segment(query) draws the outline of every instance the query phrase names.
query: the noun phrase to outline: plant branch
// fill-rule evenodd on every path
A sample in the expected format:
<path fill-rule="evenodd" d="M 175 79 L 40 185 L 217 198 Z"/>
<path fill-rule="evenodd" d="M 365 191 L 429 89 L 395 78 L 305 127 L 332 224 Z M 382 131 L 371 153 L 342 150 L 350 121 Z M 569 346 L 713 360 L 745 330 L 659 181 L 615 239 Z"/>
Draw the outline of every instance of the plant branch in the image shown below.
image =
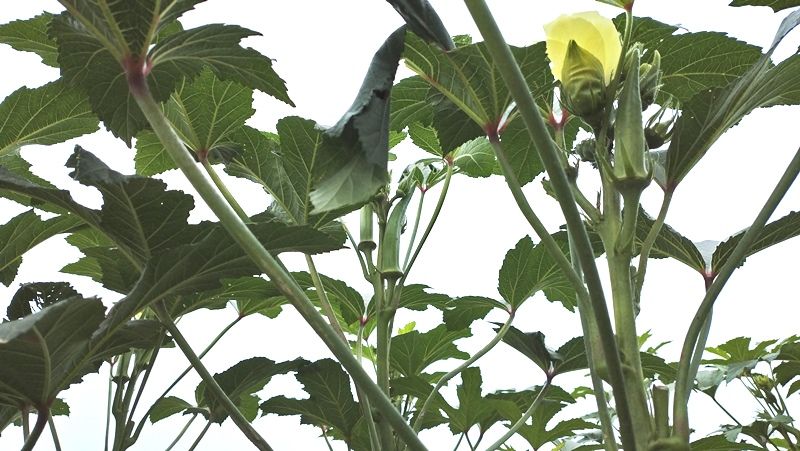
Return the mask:
<path fill-rule="evenodd" d="M 205 156 L 204 158 L 201 158 L 201 163 L 209 176 L 219 191 L 228 203 L 244 222 L 249 222 L 249 217 L 229 190 L 216 171 Z"/>
<path fill-rule="evenodd" d="M 664 195 L 658 215 L 654 222 L 641 246 L 635 281 L 635 289 L 634 294 L 636 299 L 641 299 L 641 294 L 643 286 L 650 253 L 655 242 L 665 222 L 665 219 L 670 206 L 673 195 L 673 191 L 666 191 Z"/>
<path fill-rule="evenodd" d="M 413 426 L 414 430 L 418 432 L 423 424 L 422 422 L 433 401 L 436 397 L 441 389 L 450 380 L 469 367 L 492 349 L 500 342 L 510 328 L 515 316 L 515 311 L 512 310 L 508 318 L 493 338 L 489 342 L 460 365 L 440 378 L 424 402 L 417 414 Z"/>
<path fill-rule="evenodd" d="M 510 49 L 506 43 L 484 0 L 464 0 L 486 43 L 488 49 L 515 101 L 518 109 L 526 125 L 532 141 L 546 169 L 567 223 L 568 232 L 573 236 L 584 272 L 593 310 L 598 326 L 617 406 L 617 410 L 623 434 L 623 443 L 627 449 L 635 449 L 631 419 L 631 413 L 624 387 L 621 364 L 616 342 L 612 339 L 613 332 L 602 287 L 589 237 L 574 199 L 569 181 L 559 161 L 557 149 L 548 132 L 519 67 Z"/>
<path fill-rule="evenodd" d="M 371 379 L 352 354 L 349 345 L 340 339 L 336 333 L 319 313 L 302 289 L 286 270 L 264 247 L 215 188 L 202 174 L 175 132 L 170 126 L 157 102 L 152 97 L 143 74 L 139 73 L 128 73 L 128 81 L 131 93 L 163 145 L 174 161 L 218 218 L 237 243 L 253 260 L 259 268 L 267 275 L 304 318 L 353 378 L 356 383 L 370 397 L 377 408 L 382 411 L 399 435 L 415 450 L 421 450 L 426 448 L 400 414 L 393 406 L 390 400 Z"/>
<path fill-rule="evenodd" d="M 690 372 L 692 356 L 700 334 L 713 308 L 714 304 L 722 289 L 736 268 L 740 266 L 750 247 L 762 231 L 766 223 L 800 172 L 800 149 L 798 149 L 787 168 L 755 219 L 743 236 L 707 290 L 704 298 L 693 319 L 686 336 L 683 346 L 677 375 L 674 411 L 675 433 L 688 443 L 689 437 L 688 400 L 695 375 Z"/>
<path fill-rule="evenodd" d="M 209 419 L 204 427 L 198 436 L 189 449 L 189 451 L 194 451 L 209 429 L 212 423 L 213 422 Z"/>
<path fill-rule="evenodd" d="M 169 451 L 173 449 L 185 434 L 198 415 L 199 414 L 195 413 L 190 418 L 178 434 L 165 451 Z"/>
<path fill-rule="evenodd" d="M 61 446 L 59 438 L 54 421 L 51 414 L 49 414 L 47 419 L 49 427 L 53 441 L 55 451 L 61 451 Z"/>
<path fill-rule="evenodd" d="M 49 407 L 37 406 L 37 419 L 34 426 L 20 451 L 31 451 L 34 447 L 39 439 L 45 427 L 48 423 L 48 419 L 50 416 Z"/>
<path fill-rule="evenodd" d="M 403 264 L 403 268 L 407 268 L 409 263 L 417 233 L 419 228 L 421 216 L 423 209 L 424 201 L 427 190 L 420 190 L 420 197 L 418 202 L 414 224 L 412 230 Z"/>
<path fill-rule="evenodd" d="M 207 369 L 200 359 L 195 353 L 178 328 L 166 310 L 162 305 L 157 305 L 153 307 L 159 319 L 165 326 L 177 345 L 190 362 L 208 388 L 215 396 L 227 413 L 242 432 L 259 450 L 271 451 L 273 449 L 269 445 L 252 426 L 239 410 Z"/>
<path fill-rule="evenodd" d="M 498 449 L 523 426 L 526 422 L 533 414 L 545 398 L 545 394 L 552 382 L 552 377 L 548 376 L 547 380 L 538 393 L 529 407 L 515 423 L 511 426 L 507 432 L 487 448 L 486 451 L 493 451 Z"/>
<path fill-rule="evenodd" d="M 399 280 L 398 284 L 400 287 L 404 286 L 404 283 L 421 250 L 430 234 L 438 218 L 447 195 L 453 172 L 453 164 L 447 160 L 445 177 L 440 195 L 431 217 L 425 230 L 413 254 L 407 264 L 404 264 L 403 270 L 403 274 Z"/>
<path fill-rule="evenodd" d="M 323 312 L 327 318 L 331 326 L 342 340 L 346 342 L 346 338 L 340 324 L 337 319 L 321 278 L 316 268 L 313 258 L 309 255 L 305 253 L 305 259 L 321 305 Z"/>

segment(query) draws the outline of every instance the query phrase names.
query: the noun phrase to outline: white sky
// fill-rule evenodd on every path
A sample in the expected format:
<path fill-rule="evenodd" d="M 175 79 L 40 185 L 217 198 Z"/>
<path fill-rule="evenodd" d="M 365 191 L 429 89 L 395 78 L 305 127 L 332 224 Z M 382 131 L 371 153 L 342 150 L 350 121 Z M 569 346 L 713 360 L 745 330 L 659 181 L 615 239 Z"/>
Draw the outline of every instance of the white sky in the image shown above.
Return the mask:
<path fill-rule="evenodd" d="M 213 22 L 238 24 L 264 34 L 246 43 L 276 60 L 274 68 L 286 80 L 295 109 L 256 92 L 256 113 L 248 124 L 271 131 L 278 118 L 295 114 L 332 125 L 350 104 L 372 56 L 388 34 L 403 22 L 386 2 L 373 0 L 260 2 L 237 0 L 209 0 L 182 19 L 186 28 Z M 799 144 L 796 108 L 777 107 L 756 112 L 722 138 L 679 187 L 666 221 L 692 240 L 721 240 L 749 225 Z M 505 254 L 522 236 L 531 233 L 500 177 L 479 180 L 455 177 L 441 217 L 408 282 L 428 284 L 434 291 L 455 295 L 483 295 L 497 298 L 497 274 Z M 797 263 L 800 241 L 795 240 L 750 258 L 736 273 L 720 297 L 709 344 L 717 344 L 742 334 L 756 339 L 781 338 L 797 333 Z M 703 294 L 701 278 L 675 261 L 654 260 L 650 263 L 638 331 L 653 330 L 653 342 L 672 341 L 664 349 L 666 360 L 676 360 L 685 331 Z M 246 318 L 204 360 L 212 372 L 220 372 L 242 359 L 260 354 L 279 361 L 301 356 L 310 360 L 329 356 L 321 342 L 288 306 L 279 319 Z M 685 27 L 688 31 L 721 30 L 760 47 L 769 44 L 783 14 L 773 14 L 769 8 L 728 8 L 725 0 L 638 1 L 634 13 Z M 51 147 L 30 146 L 22 154 L 34 164 L 34 171 L 73 191 L 77 198 L 99 208 L 100 195 L 73 182 L 61 165 L 78 143 L 123 173 L 133 173 L 132 151 L 103 132 Z M 107 367 L 100 376 L 93 374 L 64 394 L 74 413 L 69 419 L 55 419 L 65 451 L 102 449 Z M 525 46 L 543 39 L 542 25 L 562 13 L 595 9 L 612 18 L 619 10 L 590 0 L 559 2 L 498 0 L 489 2 L 510 43 Z M 59 274 L 57 269 L 77 259 L 79 254 L 58 237 L 28 254 L 12 287 L 0 287 L 0 310 L 22 282 L 69 280 L 85 295 L 100 295 L 108 302 L 115 299 L 91 281 Z M 501 344 L 481 361 L 485 391 L 526 387 L 543 382 L 533 364 Z M 552 348 L 579 334 L 578 318 L 538 296 L 526 303 L 514 325 L 524 331 L 544 331 Z M 36 57 L 0 45 L 0 98 L 25 85 L 33 88 L 58 77 L 57 70 L 42 65 Z M 255 425 L 275 449 L 324 449 L 316 428 L 299 425 L 299 417 L 270 416 L 256 420 Z M 179 324 L 197 350 L 201 349 L 235 314 L 231 311 L 193 313 Z M 363 293 L 369 293 L 349 250 L 317 258 L 322 273 L 348 282 Z M 479 36 L 462 2 L 454 0 L 432 1 L 451 33 Z M 179 351 L 165 350 L 150 381 L 149 403 L 186 364 Z M 181 417 L 146 427 L 135 450 L 164 449 L 185 421 Z M 199 449 L 250 449 L 242 434 L 230 422 L 210 430 Z M 33 0 L 22 2 L 3 1 L 0 23 L 33 16 L 42 10 L 59 11 L 56 1 Z M 562 222 L 556 203 L 534 182 L 525 187 L 533 206 L 554 231 Z M 231 185 L 247 211 L 253 214 L 266 208 L 268 197 L 248 182 L 232 179 Z M 708 401 L 695 393 L 695 427 L 707 433 L 726 418 Z M 743 421 L 749 421 L 756 408 L 737 385 L 722 392 L 728 408 Z M 292 377 L 275 377 L 262 395 L 302 396 Z M 441 428 L 421 434 L 431 449 L 451 449 L 455 441 Z M 475 350 L 492 337 L 488 326 L 476 322 L 475 337 L 458 342 L 463 350 Z M 422 155 L 407 142 L 395 149 L 399 159 L 393 166 L 395 173 Z M 10 426 L 0 438 L 0 450 L 21 447 L 21 430 Z M 776 218 L 800 207 L 800 188 L 794 187 L 779 207 Z M 415 319 L 422 331 L 434 326 L 441 318 L 434 314 L 399 317 L 398 326 Z M 198 378 L 190 374 L 173 394 L 191 401 Z M 660 204 L 660 190 L 651 187 L 642 201 L 653 216 Z M 0 224 L 24 210 L 19 206 L 0 200 Z M 776 54 L 780 59 L 797 49 L 799 32 L 788 38 Z M 178 174 L 172 171 L 163 177 L 173 187 L 191 191 Z M 203 424 L 197 420 L 178 449 L 187 448 Z M 198 206 L 191 219 L 210 218 L 206 206 Z M 47 431 L 36 449 L 52 449 Z M 288 258 L 289 265 L 301 269 L 299 258 Z"/>

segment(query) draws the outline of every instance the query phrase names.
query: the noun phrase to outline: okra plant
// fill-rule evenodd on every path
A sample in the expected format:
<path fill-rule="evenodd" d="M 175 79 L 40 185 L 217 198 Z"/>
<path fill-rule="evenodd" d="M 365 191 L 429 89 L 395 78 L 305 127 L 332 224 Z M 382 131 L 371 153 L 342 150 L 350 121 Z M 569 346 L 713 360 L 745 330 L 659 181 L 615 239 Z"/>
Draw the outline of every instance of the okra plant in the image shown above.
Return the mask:
<path fill-rule="evenodd" d="M 384 451 L 438 449 L 772 450 L 799 449 L 800 435 L 790 411 L 800 386 L 800 337 L 792 336 L 756 343 L 746 335 L 712 347 L 707 342 L 716 300 L 735 270 L 751 255 L 800 234 L 798 213 L 770 219 L 800 171 L 800 152 L 793 157 L 749 227 L 723 241 L 694 243 L 666 223 L 671 201 L 689 173 L 727 130 L 757 108 L 800 104 L 800 55 L 775 61 L 774 50 L 800 22 L 797 0 L 733 0 L 731 7 L 768 6 L 786 17 L 764 50 L 721 33 L 688 30 L 635 14 L 634 0 L 602 0 L 618 13 L 612 19 L 594 11 L 560 16 L 545 26 L 546 41 L 509 47 L 485 0 L 464 0 L 480 36 L 450 35 L 447 15 L 440 16 L 426 0 L 387 0 L 406 22 L 380 42 L 352 104 L 332 127 L 296 116 L 284 117 L 268 131 L 249 126 L 255 90 L 291 106 L 293 102 L 271 59 L 241 42 L 260 33 L 230 23 L 184 27 L 180 20 L 202 0 L 58 0 L 63 10 L 0 24 L 0 42 L 58 69 L 61 77 L 40 87 L 19 87 L 0 103 L 0 197 L 26 208 L 0 226 L 0 283 L 16 289 L 0 327 L 0 432 L 23 432 L 14 439 L 24 451 L 50 441 L 61 450 L 55 419 L 70 412 L 63 393 L 93 372 L 108 375 L 104 449 L 133 450 L 152 424 L 181 414 L 187 424 L 163 441 L 163 449 L 197 448 L 210 428 L 230 420 L 255 449 L 271 450 L 270 417 L 293 416 L 318 429 L 320 447 Z M 448 296 L 413 281 L 454 181 L 464 177 L 504 179 L 517 208 L 501 220 L 523 219 L 531 229 L 499 262 L 477 261 L 488 271 L 499 269 L 497 296 Z M 683 337 L 679 361 L 666 361 L 637 324 L 637 314 L 649 306 L 643 290 L 650 258 L 672 258 L 695 272 L 705 288 L 704 297 L 683 303 L 697 312 Z M 250 357 L 227 368 L 208 368 L 202 358 L 243 318 L 282 322 L 283 310 L 296 310 L 333 358 L 274 360 L 274 343 L 258 347 Z M 65 164 L 72 179 L 101 193 L 103 206 L 95 209 L 33 172 L 20 150 L 29 145 L 55 145 L 97 131 L 101 125 L 134 152 L 135 174 L 120 173 L 79 144 Z M 26 252 L 60 236 L 83 255 L 60 272 L 90 279 L 118 297 L 109 302 L 83 295 L 67 282 L 22 281 L 16 275 Z M 555 348 L 541 332 L 515 326 L 532 296 L 540 294 L 569 311 L 583 334 Z M 486 392 L 479 359 L 504 347 L 527 358 L 540 371 L 531 388 Z M 199 310 L 232 310 L 237 317 L 200 352 L 191 346 L 177 322 Z M 709 397 L 732 420 L 710 435 L 693 434 L 690 395 Z M 744 385 L 758 407 L 754 419 L 736 419 L 716 394 L 733 382 Z M 188 359 L 187 369 L 166 389 L 148 382 L 172 346 Z M 320 273 L 314 258 L 334 251 L 348 256 L 358 280 L 342 281 Z M 248 215 L 236 190 L 226 185 L 229 175 L 262 187 L 272 201 Z M 531 189 L 542 190 L 558 204 L 564 226 L 553 231 L 542 219 L 543 206 L 530 202 Z M 276 377 L 295 377 L 308 397 L 264 396 Z M 408 310 L 442 317 L 427 331 L 397 322 Z M 392 164 L 406 139 L 428 155 L 403 168 Z M 489 323 L 493 337 L 468 354 L 457 342 Z M 177 168 L 197 195 L 166 187 L 161 175 Z M 171 393 L 191 371 L 201 378 L 191 400 Z M 640 204 L 645 191 L 661 193 L 661 209 L 652 216 Z M 188 219 L 196 203 L 208 205 L 216 220 L 196 222 Z M 303 255 L 302 271 L 282 262 L 282 253 Z M 580 415 L 565 407 L 584 400 L 589 410 Z M 193 439 L 184 436 L 194 421 L 204 424 Z M 414 74 L 398 80 L 400 62 Z M 597 180 L 596 192 L 586 190 L 586 178 Z M 450 432 L 432 440 L 431 429 Z"/>

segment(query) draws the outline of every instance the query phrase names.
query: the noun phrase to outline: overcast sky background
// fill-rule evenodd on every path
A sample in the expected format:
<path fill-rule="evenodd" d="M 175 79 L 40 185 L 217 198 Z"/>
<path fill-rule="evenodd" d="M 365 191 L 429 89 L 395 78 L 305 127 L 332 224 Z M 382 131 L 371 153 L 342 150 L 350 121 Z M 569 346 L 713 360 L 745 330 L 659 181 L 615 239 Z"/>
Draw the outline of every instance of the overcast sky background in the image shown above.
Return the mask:
<path fill-rule="evenodd" d="M 349 106 L 376 48 L 403 21 L 386 2 L 374 0 L 299 0 L 272 2 L 208 0 L 182 18 L 185 28 L 216 22 L 238 24 L 264 34 L 245 42 L 275 60 L 275 69 L 286 81 L 296 109 L 256 92 L 256 113 L 247 124 L 269 131 L 282 116 L 297 115 L 332 125 Z M 722 138 L 679 187 L 666 222 L 692 240 L 723 240 L 749 225 L 800 143 L 797 108 L 776 107 L 755 112 Z M 497 274 L 506 252 L 530 230 L 500 177 L 479 180 L 456 176 L 442 214 L 409 280 L 453 296 L 480 295 L 497 297 Z M 742 334 L 756 339 L 783 338 L 799 332 L 797 323 L 799 239 L 752 256 L 735 274 L 719 298 L 709 344 L 717 344 Z M 668 361 L 676 360 L 688 325 L 704 292 L 699 275 L 673 260 L 655 260 L 650 263 L 639 320 L 639 333 L 652 329 L 653 343 L 671 341 L 662 349 Z M 310 360 L 330 356 L 322 343 L 289 306 L 279 318 L 247 317 L 203 360 L 212 372 L 219 372 L 245 358 L 260 354 L 278 362 L 301 356 Z M 690 31 L 722 31 L 761 47 L 770 43 L 783 14 L 775 14 L 767 7 L 730 8 L 721 0 L 638 1 L 634 13 L 681 26 Z M 25 147 L 22 155 L 34 164 L 34 172 L 73 192 L 76 198 L 97 209 L 102 204 L 98 193 L 71 180 L 63 163 L 78 143 L 120 172 L 133 174 L 133 151 L 104 131 L 57 145 Z M 55 418 L 64 450 L 102 450 L 108 368 L 104 365 L 100 375 L 91 375 L 63 395 L 72 408 L 71 418 Z M 522 47 L 544 39 L 542 25 L 562 13 L 595 10 L 612 18 L 619 10 L 590 0 L 561 2 L 498 0 L 488 2 L 509 42 Z M 80 254 L 58 237 L 29 252 L 12 287 L 0 286 L 0 309 L 4 309 L 21 282 L 69 280 L 82 294 L 101 296 L 108 305 L 118 297 L 86 279 L 57 273 Z M 577 316 L 537 295 L 519 311 L 515 326 L 526 332 L 543 331 L 553 349 L 580 333 Z M 501 344 L 481 361 L 485 392 L 509 388 L 523 389 L 543 382 L 533 363 Z M 0 44 L 0 99 L 22 86 L 35 87 L 59 77 L 57 70 L 43 65 L 35 55 L 20 53 Z M 275 449 L 325 449 L 317 428 L 299 425 L 299 417 L 270 416 L 256 420 L 255 426 Z M 179 325 L 198 351 L 236 315 L 232 310 L 191 313 Z M 350 250 L 316 257 L 321 273 L 344 280 L 364 294 L 370 293 Z M 160 357 L 139 414 L 186 365 L 179 351 L 166 350 Z M 480 37 L 461 0 L 432 0 L 450 33 Z M 166 448 L 187 418 L 175 417 L 146 428 L 134 449 L 151 450 Z M 0 23 L 61 10 L 55 0 L 3 1 Z M 212 428 L 198 449 L 249 449 L 247 441 L 230 422 Z M 563 223 L 556 202 L 544 195 L 538 181 L 525 186 L 533 207 L 553 231 Z M 727 418 L 702 395 L 693 395 L 693 426 L 706 434 Z M 251 183 L 231 178 L 230 185 L 249 214 L 264 210 L 270 199 Z M 721 392 L 728 408 L 742 421 L 750 421 L 756 407 L 737 384 Z M 264 399 L 272 395 L 303 396 L 292 376 L 277 376 L 261 394 Z M 425 155 L 408 141 L 395 148 L 399 159 L 390 166 L 396 175 L 409 163 Z M 451 449 L 455 442 L 444 427 L 421 433 L 431 449 Z M 460 349 L 475 350 L 491 338 L 491 328 L 483 321 L 473 326 L 474 337 L 459 342 Z M 395 322 L 399 328 L 414 319 L 423 332 L 441 321 L 437 313 L 404 315 Z M 800 188 L 794 186 L 774 215 L 774 219 L 800 207 Z M 0 438 L 0 449 L 16 449 L 22 444 L 20 428 L 8 427 Z M 193 402 L 197 378 L 192 372 L 172 394 Z M 655 216 L 661 201 L 661 191 L 653 185 L 642 198 L 645 209 Z M 781 59 L 797 50 L 800 33 L 794 33 L 780 46 L 775 59 Z M 26 209 L 0 199 L 0 224 Z M 180 174 L 173 170 L 162 177 L 173 188 L 193 192 Z M 198 419 L 177 449 L 186 449 L 204 424 Z M 193 222 L 212 217 L 201 202 L 192 214 Z M 36 449 L 53 449 L 47 430 Z M 301 259 L 290 255 L 286 260 L 292 269 L 302 269 Z M 428 215 L 439 191 L 429 194 Z M 526 449 L 523 441 L 515 440 L 517 449 Z M 501 313 L 488 319 L 504 321 Z M 403 68 L 397 79 L 410 75 Z M 489 441 L 503 433 L 499 427 Z M 598 261 L 604 275 L 604 260 Z"/>

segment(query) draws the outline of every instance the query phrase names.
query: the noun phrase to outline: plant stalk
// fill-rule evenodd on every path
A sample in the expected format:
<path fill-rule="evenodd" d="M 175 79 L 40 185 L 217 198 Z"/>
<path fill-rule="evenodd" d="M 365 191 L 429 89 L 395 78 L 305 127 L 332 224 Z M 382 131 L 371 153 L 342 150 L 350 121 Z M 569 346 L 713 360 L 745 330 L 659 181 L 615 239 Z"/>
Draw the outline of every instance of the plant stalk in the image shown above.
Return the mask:
<path fill-rule="evenodd" d="M 198 415 L 198 414 L 194 413 L 184 426 L 178 434 L 165 451 L 171 451 L 185 434 Z"/>
<path fill-rule="evenodd" d="M 635 449 L 634 433 L 631 420 L 631 412 L 625 390 L 620 359 L 615 341 L 600 278 L 598 273 L 590 240 L 572 193 L 570 183 L 559 161 L 558 150 L 550 136 L 518 65 L 484 0 L 464 0 L 486 43 L 491 55 L 509 90 L 525 123 L 532 141 L 546 169 L 567 223 L 568 231 L 574 238 L 590 295 L 592 308 L 600 333 L 615 399 L 625 448 L 631 450 Z"/>
<path fill-rule="evenodd" d="M 252 233 L 247 226 L 197 167 L 194 161 L 164 116 L 159 104 L 153 99 L 143 73 L 136 71 L 128 73 L 128 82 L 131 93 L 156 134 L 173 160 L 234 239 L 281 291 L 320 337 L 362 390 L 371 397 L 374 404 L 385 416 L 405 442 L 414 450 L 424 450 L 425 447 L 388 398 L 371 379 L 352 354 L 349 345 L 341 340 L 336 333 L 319 313 L 298 284 L 283 267 L 264 247 Z"/>
<path fill-rule="evenodd" d="M 163 306 L 164 305 L 155 305 L 154 309 L 159 319 L 169 332 L 175 342 L 190 362 L 208 388 L 215 396 L 225 409 L 226 412 L 241 431 L 259 450 L 266 451 L 272 451 L 272 449 L 263 437 L 258 433 L 230 399 L 195 353 Z"/>
<path fill-rule="evenodd" d="M 673 195 L 673 191 L 665 191 L 659 212 L 655 221 L 641 245 L 640 252 L 635 281 L 635 289 L 634 293 L 637 299 L 641 299 L 641 294 L 643 287 L 649 256 L 653 246 L 664 224 L 667 213 L 670 206 Z"/>
<path fill-rule="evenodd" d="M 674 410 L 673 414 L 675 434 L 688 444 L 690 431 L 688 413 L 688 400 L 695 376 L 691 371 L 691 362 L 699 337 L 712 310 L 716 299 L 734 271 L 742 262 L 752 244 L 762 231 L 766 223 L 800 172 L 800 149 L 798 149 L 787 168 L 750 227 L 745 233 L 707 290 L 704 298 L 693 319 L 686 336 L 683 346 L 676 381 Z"/>
<path fill-rule="evenodd" d="M 194 451 L 208 431 L 213 421 L 209 420 L 206 424 L 205 426 L 198 436 L 189 449 L 189 451 Z"/>
<path fill-rule="evenodd" d="M 48 419 L 50 416 L 49 407 L 37 406 L 37 419 L 24 444 L 20 451 L 31 451 L 34 447 L 39 439 L 45 427 L 48 423 Z"/>
<path fill-rule="evenodd" d="M 53 441 L 55 451 L 61 451 L 61 446 L 58 434 L 53 420 L 52 415 L 48 415 L 48 423 L 51 434 Z"/>

